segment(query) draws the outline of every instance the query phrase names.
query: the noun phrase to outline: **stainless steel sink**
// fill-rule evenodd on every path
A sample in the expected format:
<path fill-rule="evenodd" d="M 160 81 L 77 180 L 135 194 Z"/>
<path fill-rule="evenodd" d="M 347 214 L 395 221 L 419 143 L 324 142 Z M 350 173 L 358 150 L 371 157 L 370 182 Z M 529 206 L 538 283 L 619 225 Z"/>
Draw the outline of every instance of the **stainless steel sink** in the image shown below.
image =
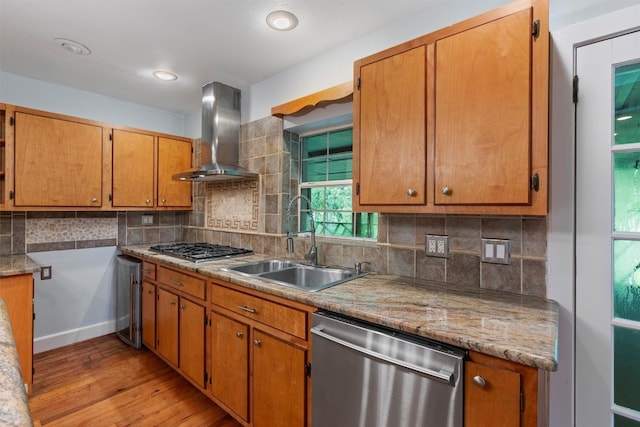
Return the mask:
<path fill-rule="evenodd" d="M 355 270 L 309 265 L 287 260 L 273 259 L 269 260 L 248 263 L 223 269 L 225 271 L 251 277 L 256 277 L 271 282 L 311 292 L 318 291 L 365 275 L 367 273 L 356 273 Z"/>

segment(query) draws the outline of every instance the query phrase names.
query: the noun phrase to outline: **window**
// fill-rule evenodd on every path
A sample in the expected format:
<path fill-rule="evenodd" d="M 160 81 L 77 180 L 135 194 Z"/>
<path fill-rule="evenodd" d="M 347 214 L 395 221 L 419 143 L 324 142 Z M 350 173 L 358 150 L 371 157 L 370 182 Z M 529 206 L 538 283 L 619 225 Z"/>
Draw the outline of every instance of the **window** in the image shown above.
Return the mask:
<path fill-rule="evenodd" d="M 317 234 L 322 235 L 340 237 L 355 237 L 376 239 L 378 229 L 378 216 L 374 213 L 352 213 L 352 128 L 348 128 L 301 137 L 300 170 L 300 193 L 308 198 L 312 203 Z M 300 203 L 300 221 L 302 230 L 308 230 L 310 226 L 309 210 L 305 203 Z"/>

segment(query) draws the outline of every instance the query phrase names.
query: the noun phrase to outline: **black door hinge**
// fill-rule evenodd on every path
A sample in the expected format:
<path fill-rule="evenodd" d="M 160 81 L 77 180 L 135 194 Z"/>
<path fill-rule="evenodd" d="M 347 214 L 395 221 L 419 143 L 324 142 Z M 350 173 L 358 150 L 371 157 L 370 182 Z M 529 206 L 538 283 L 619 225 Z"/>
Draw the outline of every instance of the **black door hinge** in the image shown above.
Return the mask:
<path fill-rule="evenodd" d="M 540 22 L 539 20 L 535 20 L 532 24 L 532 35 L 535 41 L 539 36 L 540 34 Z"/>
<path fill-rule="evenodd" d="M 205 383 L 206 385 L 209 380 L 208 373 L 206 372 L 204 372 L 204 385 Z"/>
<path fill-rule="evenodd" d="M 12 200 L 15 198 L 15 194 L 14 191 L 10 191 L 9 194 L 9 199 Z"/>
<path fill-rule="evenodd" d="M 576 74 L 573 78 L 573 85 L 572 83 L 573 89 L 572 88 L 573 92 L 572 96 L 573 98 L 573 103 L 577 103 L 578 101 L 578 93 L 579 79 L 577 75 Z"/>
<path fill-rule="evenodd" d="M 356 89 L 359 90 L 360 90 L 361 86 L 361 79 L 359 76 L 356 83 Z"/>
<path fill-rule="evenodd" d="M 10 117 L 9 122 L 10 126 L 14 126 L 15 124 L 15 119 L 14 117 Z"/>
<path fill-rule="evenodd" d="M 540 183 L 539 175 L 540 174 L 536 173 L 531 177 L 530 182 L 530 188 L 537 192 L 539 191 Z"/>
<path fill-rule="evenodd" d="M 112 141 L 113 141 L 113 135 L 111 132 L 109 135 L 109 140 Z"/>
<path fill-rule="evenodd" d="M 520 411 L 523 412 L 524 412 L 525 402 L 524 396 L 524 392 L 522 389 L 520 392 Z"/>
<path fill-rule="evenodd" d="M 355 190 L 356 195 L 359 195 L 360 191 L 360 184 L 358 183 L 356 183 L 356 190 L 355 188 L 356 192 Z"/>
<path fill-rule="evenodd" d="M 311 365 L 312 364 L 308 363 L 304 365 L 305 374 L 307 377 L 311 377 Z"/>
<path fill-rule="evenodd" d="M 204 316 L 204 324 L 206 327 L 209 323 L 208 317 L 206 313 Z"/>

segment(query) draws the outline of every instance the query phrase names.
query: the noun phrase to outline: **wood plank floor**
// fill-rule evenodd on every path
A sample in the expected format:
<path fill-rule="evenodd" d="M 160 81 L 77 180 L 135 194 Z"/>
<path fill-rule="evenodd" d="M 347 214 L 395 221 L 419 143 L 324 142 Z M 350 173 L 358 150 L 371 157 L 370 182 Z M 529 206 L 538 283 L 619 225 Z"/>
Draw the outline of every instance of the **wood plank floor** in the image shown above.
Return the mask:
<path fill-rule="evenodd" d="M 113 334 L 34 355 L 34 366 L 35 370 L 33 390 L 30 400 L 31 411 L 35 426 L 186 426 L 239 427 L 238 423 L 197 389 L 146 348 L 136 350 L 123 343 Z"/>

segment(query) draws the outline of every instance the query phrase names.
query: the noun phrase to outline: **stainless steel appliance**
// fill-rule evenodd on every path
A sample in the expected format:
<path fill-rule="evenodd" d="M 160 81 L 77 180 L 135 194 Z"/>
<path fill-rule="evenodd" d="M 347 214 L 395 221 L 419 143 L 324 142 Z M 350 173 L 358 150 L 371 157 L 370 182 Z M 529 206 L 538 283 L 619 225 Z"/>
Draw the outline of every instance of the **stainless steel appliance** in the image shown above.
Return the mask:
<path fill-rule="evenodd" d="M 169 244 L 162 244 L 151 246 L 149 250 L 155 252 L 187 260 L 196 263 L 210 261 L 222 258 L 227 258 L 252 254 L 254 251 L 247 249 L 215 244 L 203 243 L 171 243 Z"/>
<path fill-rule="evenodd" d="M 121 340 L 137 349 L 141 348 L 141 262 L 134 258 L 129 257 L 125 255 L 119 255 L 117 258 L 117 279 L 116 320 L 116 331 Z"/>
<path fill-rule="evenodd" d="M 312 342 L 312 426 L 317 427 L 461 427 L 463 423 L 463 363 L 466 357 L 464 350 L 328 312 L 318 312 L 313 315 Z"/>

